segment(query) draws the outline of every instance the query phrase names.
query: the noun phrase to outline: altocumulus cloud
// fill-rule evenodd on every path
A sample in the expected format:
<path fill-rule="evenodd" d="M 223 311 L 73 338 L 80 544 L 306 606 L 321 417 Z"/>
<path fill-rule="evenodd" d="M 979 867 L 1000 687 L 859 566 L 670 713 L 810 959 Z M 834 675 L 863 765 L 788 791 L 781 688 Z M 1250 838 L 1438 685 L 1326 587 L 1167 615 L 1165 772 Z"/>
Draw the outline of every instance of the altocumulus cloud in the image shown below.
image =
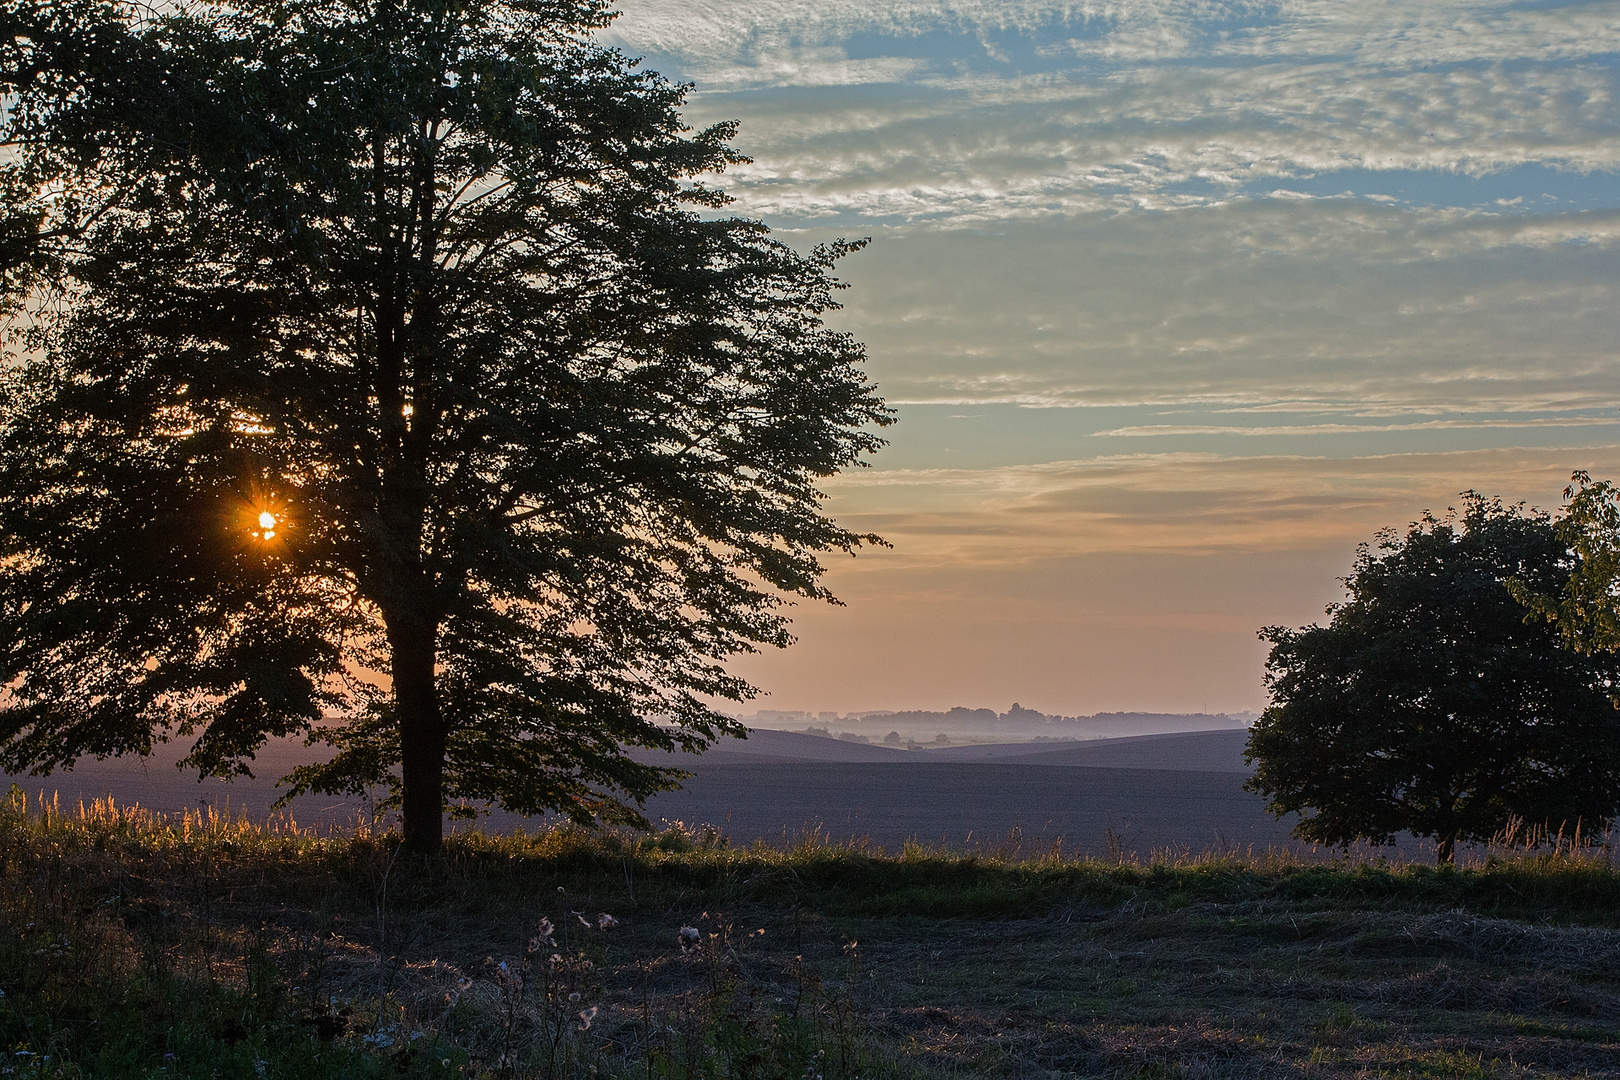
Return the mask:
<path fill-rule="evenodd" d="M 1476 486 L 1552 505 L 1569 467 L 1620 472 L 1620 261 L 1620 110 L 1616 102 L 1620 4 L 1441 0 L 1287 0 L 1280 2 L 962 0 L 719 0 L 706 4 L 626 0 L 614 41 L 664 73 L 695 82 L 691 121 L 742 120 L 739 146 L 754 158 L 726 179 L 740 212 L 765 218 L 794 242 L 868 234 L 875 244 L 844 265 L 853 288 L 838 321 L 869 343 L 872 372 L 902 411 L 893 446 L 872 471 L 834 484 L 834 510 L 900 541 L 899 549 L 840 571 L 860 594 L 884 605 L 935 604 L 918 633 L 956 634 L 951 602 L 1000 582 L 1030 598 L 1018 617 L 1068 626 L 1075 596 L 1040 616 L 1057 552 L 1157 552 L 1133 601 L 1179 625 L 1173 558 L 1235 584 L 1205 605 L 1266 623 L 1310 618 L 1324 600 L 1320 589 L 1255 589 L 1249 568 L 1297 551 L 1311 574 L 1349 562 L 1346 545 Z M 1233 670 L 1226 705 L 1259 703 L 1258 657 L 1229 643 L 1222 662 L 1189 666 L 1207 680 Z M 1049 709 L 1169 704 L 1098 697 L 1053 683 Z M 817 614 L 795 661 L 807 670 L 840 660 L 816 646 Z M 1112 608 L 1145 652 L 1170 640 Z M 919 704 L 899 688 L 900 701 L 810 701 L 818 707 Z M 766 684 L 798 693 L 788 667 L 765 667 Z M 1048 582 L 1013 586 L 990 567 Z"/>
<path fill-rule="evenodd" d="M 1267 183 L 1343 169 L 1449 170 L 1465 177 L 1530 163 L 1584 171 L 1614 168 L 1619 158 L 1611 58 L 1620 47 L 1620 6 L 1612 4 L 1306 2 L 1302 3 L 888 4 L 835 2 L 825 4 L 631 3 L 616 30 L 624 46 L 711 89 L 697 98 L 698 113 L 742 116 L 756 164 L 739 172 L 744 206 L 771 215 L 993 218 L 1058 210 L 1201 204 Z"/>

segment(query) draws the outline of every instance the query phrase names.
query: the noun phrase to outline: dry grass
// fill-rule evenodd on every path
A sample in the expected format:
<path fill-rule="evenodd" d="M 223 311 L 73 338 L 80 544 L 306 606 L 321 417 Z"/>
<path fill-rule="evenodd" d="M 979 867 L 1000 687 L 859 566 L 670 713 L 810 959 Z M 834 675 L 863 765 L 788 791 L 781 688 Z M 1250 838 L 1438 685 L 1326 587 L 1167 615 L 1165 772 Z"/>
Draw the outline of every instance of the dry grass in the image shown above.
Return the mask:
<path fill-rule="evenodd" d="M 64 814 L 14 802 L 0 813 L 0 1036 L 13 1051 L 0 1076 L 548 1076 L 747 1077 L 1052 1076 L 1620 1076 L 1620 877 L 1603 847 L 1560 845 L 1558 853 L 1502 849 L 1459 869 L 1249 853 L 1091 861 L 1023 850 L 1017 838 L 972 857 L 912 847 L 894 857 L 808 839 L 789 851 L 729 848 L 713 831 L 674 829 L 654 835 L 556 829 L 529 837 L 458 836 L 432 864 L 400 857 L 395 836 L 366 829 L 327 837 L 194 814 L 170 820 L 104 805 Z M 680 928 L 700 931 L 683 949 Z"/>

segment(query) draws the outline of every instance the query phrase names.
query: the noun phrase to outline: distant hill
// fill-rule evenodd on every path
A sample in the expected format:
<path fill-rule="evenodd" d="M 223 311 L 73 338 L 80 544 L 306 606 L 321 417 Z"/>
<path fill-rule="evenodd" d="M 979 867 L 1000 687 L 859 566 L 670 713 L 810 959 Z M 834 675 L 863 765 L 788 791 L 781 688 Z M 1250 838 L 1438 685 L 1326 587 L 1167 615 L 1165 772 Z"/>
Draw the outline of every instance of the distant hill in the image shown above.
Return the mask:
<path fill-rule="evenodd" d="M 638 760 L 674 765 L 696 771 L 711 765 L 806 762 L 867 763 L 977 763 L 1239 773 L 1250 771 L 1241 757 L 1248 733 L 1241 729 L 1188 732 L 1065 742 L 1021 742 L 907 750 L 787 731 L 754 729 L 746 740 L 724 739 L 698 757 L 637 752 Z"/>
<path fill-rule="evenodd" d="M 752 716 L 739 718 L 751 728 L 793 731 L 852 740 L 917 748 L 951 743 L 1026 740 L 1073 741 L 1216 730 L 1246 730 L 1255 714 L 1175 714 L 1136 712 L 1099 713 L 1085 716 L 1049 715 L 1015 704 L 1005 712 L 959 707 L 944 711 L 880 711 L 843 714 L 774 710 L 762 710 Z"/>

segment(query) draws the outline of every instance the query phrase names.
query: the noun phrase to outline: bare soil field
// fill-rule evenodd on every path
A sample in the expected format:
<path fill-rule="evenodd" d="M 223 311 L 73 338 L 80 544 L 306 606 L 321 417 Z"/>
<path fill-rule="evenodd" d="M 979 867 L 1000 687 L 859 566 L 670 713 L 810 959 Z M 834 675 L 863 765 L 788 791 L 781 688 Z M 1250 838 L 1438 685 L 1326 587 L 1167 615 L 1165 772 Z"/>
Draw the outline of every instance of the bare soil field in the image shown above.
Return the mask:
<path fill-rule="evenodd" d="M 1277 821 L 1264 811 L 1262 799 L 1243 791 L 1242 731 L 1217 731 L 1063 743 L 1042 742 L 954 747 L 914 752 L 786 732 L 757 730 L 746 740 L 726 740 L 702 756 L 657 756 L 694 773 L 681 790 L 655 796 L 646 807 L 650 821 L 714 826 L 736 843 L 790 843 L 811 833 L 838 844 L 857 839 L 894 852 L 910 841 L 961 850 L 1020 843 L 1027 852 L 1060 847 L 1074 854 L 1234 851 L 1295 846 L 1288 834 L 1291 823 Z M 147 760 L 83 761 L 76 769 L 44 778 L 14 778 L 31 795 L 57 793 L 66 807 L 111 796 L 117 803 L 170 813 L 207 806 L 265 822 L 279 793 L 273 782 L 309 753 L 295 742 L 271 743 L 260 755 L 254 780 L 200 782 L 172 767 L 179 750 Z M 369 814 L 367 803 L 358 799 L 300 797 L 285 812 L 305 827 L 343 826 Z M 480 829 L 497 832 L 540 827 L 546 822 L 498 812 L 479 820 Z"/>
<path fill-rule="evenodd" d="M 1242 790 L 1243 774 L 990 762 L 895 764 L 891 763 L 764 763 L 704 765 L 681 791 L 661 794 L 648 802 L 649 816 L 690 824 L 713 824 L 737 842 L 791 842 L 810 830 L 833 842 L 866 839 L 892 853 L 910 840 L 960 851 L 1003 843 L 1016 831 L 1027 853 L 1061 844 L 1065 852 L 1101 855 L 1115 849 L 1147 856 L 1156 850 L 1201 851 L 1292 846 L 1288 825 L 1266 814 L 1261 798 Z"/>

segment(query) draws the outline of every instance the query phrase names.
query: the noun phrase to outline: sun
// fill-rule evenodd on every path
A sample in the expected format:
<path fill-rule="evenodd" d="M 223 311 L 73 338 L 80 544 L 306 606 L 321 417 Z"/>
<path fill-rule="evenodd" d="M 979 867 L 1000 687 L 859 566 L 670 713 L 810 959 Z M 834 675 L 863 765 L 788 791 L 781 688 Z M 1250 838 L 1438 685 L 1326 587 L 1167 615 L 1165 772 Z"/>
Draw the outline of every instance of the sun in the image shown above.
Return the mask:
<path fill-rule="evenodd" d="M 260 510 L 257 515 L 256 521 L 257 527 L 254 531 L 256 538 L 263 541 L 273 540 L 276 536 L 280 520 L 276 514 L 269 510 Z"/>
<path fill-rule="evenodd" d="M 251 481 L 232 503 L 229 528 L 244 543 L 260 549 L 262 554 L 269 555 L 278 551 L 299 533 L 299 517 L 295 503 L 288 500 L 285 493 L 266 480 Z"/>

